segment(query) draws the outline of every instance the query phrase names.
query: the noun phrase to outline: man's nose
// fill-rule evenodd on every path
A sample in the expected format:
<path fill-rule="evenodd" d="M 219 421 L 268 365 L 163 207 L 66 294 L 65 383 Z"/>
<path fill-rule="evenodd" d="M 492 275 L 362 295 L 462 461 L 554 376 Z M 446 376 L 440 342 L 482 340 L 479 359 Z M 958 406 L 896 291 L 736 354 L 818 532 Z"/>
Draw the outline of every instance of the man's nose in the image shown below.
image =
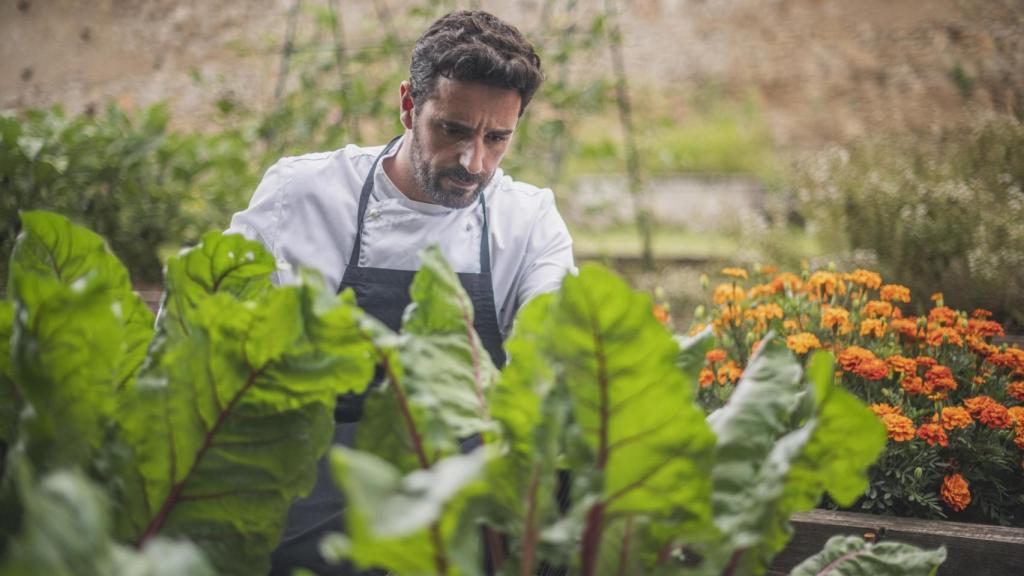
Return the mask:
<path fill-rule="evenodd" d="M 483 142 L 479 139 L 474 138 L 467 144 L 460 157 L 460 164 L 469 173 L 475 175 L 483 172 L 483 163 L 485 148 Z"/>

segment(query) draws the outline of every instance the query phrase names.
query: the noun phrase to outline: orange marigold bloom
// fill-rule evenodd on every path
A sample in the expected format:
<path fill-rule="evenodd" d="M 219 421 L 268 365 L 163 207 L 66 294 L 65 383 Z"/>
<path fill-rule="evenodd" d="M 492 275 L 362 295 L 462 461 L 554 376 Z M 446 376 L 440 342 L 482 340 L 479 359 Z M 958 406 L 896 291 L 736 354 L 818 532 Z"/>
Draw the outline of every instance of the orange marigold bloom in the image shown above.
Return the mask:
<path fill-rule="evenodd" d="M 710 368 L 703 368 L 699 374 L 699 384 L 701 388 L 708 388 L 715 380 L 715 375 Z"/>
<path fill-rule="evenodd" d="M 862 311 L 864 315 L 870 318 L 886 318 L 892 315 L 893 307 L 891 303 L 877 300 L 873 300 L 866 303 Z"/>
<path fill-rule="evenodd" d="M 788 272 L 784 272 L 777 275 L 769 284 L 771 286 L 775 293 L 783 293 L 788 286 L 793 292 L 799 291 L 802 286 L 802 282 L 798 276 Z"/>
<path fill-rule="evenodd" d="M 998 367 L 1013 370 L 1017 370 L 1024 369 L 1024 351 L 1014 348 L 1008 348 L 1004 351 L 994 353 L 989 356 L 986 361 Z"/>
<path fill-rule="evenodd" d="M 713 301 L 717 304 L 725 304 L 731 302 L 737 302 L 742 301 L 745 297 L 745 292 L 742 287 L 732 285 L 723 283 L 716 286 L 713 293 Z"/>
<path fill-rule="evenodd" d="M 1008 394 L 1013 398 L 1019 401 L 1024 402 L 1024 381 L 1014 381 L 1009 384 L 1007 390 Z"/>
<path fill-rule="evenodd" d="M 911 318 L 895 319 L 891 320 L 891 328 L 895 331 L 909 338 L 919 338 L 919 330 L 916 318 L 910 317 Z"/>
<path fill-rule="evenodd" d="M 892 302 L 910 302 L 910 290 L 906 286 L 891 284 L 882 286 L 880 290 L 880 296 L 883 301 Z"/>
<path fill-rule="evenodd" d="M 860 329 L 860 336 L 864 337 L 873 335 L 876 338 L 880 338 L 884 337 L 886 330 L 886 326 L 883 320 L 867 318 L 862 321 Z"/>
<path fill-rule="evenodd" d="M 721 273 L 724 275 L 745 280 L 749 279 L 748 278 L 748 274 L 746 270 L 742 268 L 734 267 L 728 267 L 721 270 Z"/>
<path fill-rule="evenodd" d="M 909 394 L 915 395 L 922 394 L 931 394 L 933 390 L 930 384 L 926 383 L 922 378 L 914 374 L 906 374 L 900 382 L 901 387 Z"/>
<path fill-rule="evenodd" d="M 811 275 L 807 282 L 809 291 L 815 295 L 820 299 L 824 300 L 830 298 L 833 294 L 837 294 L 841 295 L 845 294 L 845 284 L 839 274 L 827 271 L 817 271 Z"/>
<path fill-rule="evenodd" d="M 965 399 L 963 402 L 964 407 L 968 410 L 972 417 L 979 418 L 985 407 L 996 404 L 995 400 L 989 396 L 984 395 L 974 397 Z"/>
<path fill-rule="evenodd" d="M 854 371 L 854 373 L 868 380 L 875 381 L 880 380 L 888 376 L 889 368 L 887 364 L 882 360 L 876 358 L 869 359 L 859 364 Z"/>
<path fill-rule="evenodd" d="M 734 361 L 730 360 L 717 369 L 717 380 L 720 385 L 724 385 L 728 383 L 734 383 L 742 376 L 742 371 Z"/>
<path fill-rule="evenodd" d="M 873 352 L 864 348 L 857 346 L 850 346 L 839 353 L 837 360 L 843 371 L 852 372 L 863 362 L 877 359 Z"/>
<path fill-rule="evenodd" d="M 995 346 L 986 342 L 981 337 L 974 335 L 972 335 L 967 337 L 967 343 L 969 348 L 974 354 L 983 358 L 986 358 L 991 355 L 999 352 L 999 349 Z"/>
<path fill-rule="evenodd" d="M 938 327 L 931 330 L 928 334 L 927 341 L 930 346 L 936 347 L 947 344 L 959 347 L 963 345 L 963 341 L 960 335 L 954 328 L 944 327 Z"/>
<path fill-rule="evenodd" d="M 706 353 L 705 357 L 708 362 L 713 364 L 721 362 L 725 360 L 727 356 L 727 352 L 723 349 L 718 348 L 710 350 Z"/>
<path fill-rule="evenodd" d="M 748 292 L 748 298 L 755 299 L 762 296 L 770 296 L 776 293 L 773 287 L 769 284 L 758 284 L 750 288 Z"/>
<path fill-rule="evenodd" d="M 791 319 L 787 319 L 783 321 L 783 326 L 785 330 L 790 331 L 796 330 L 800 328 L 799 322 L 795 320 Z"/>
<path fill-rule="evenodd" d="M 948 446 L 948 438 L 944 429 L 936 423 L 924 423 L 917 430 L 917 436 L 926 442 L 930 446 L 938 444 L 944 447 Z"/>
<path fill-rule="evenodd" d="M 1024 450 L 1024 428 L 1017 428 L 1015 434 L 1014 443 L 1020 450 Z M 1022 462 L 1022 468 L 1024 468 L 1024 462 Z"/>
<path fill-rule="evenodd" d="M 929 312 L 928 319 L 929 323 L 934 323 L 945 326 L 953 326 L 956 324 L 957 314 L 953 309 L 942 306 L 934 308 Z"/>
<path fill-rule="evenodd" d="M 670 318 L 668 313 L 666 309 L 661 305 L 655 304 L 652 308 L 652 313 L 658 322 L 664 325 L 668 324 Z"/>
<path fill-rule="evenodd" d="M 1018 429 L 1024 427 L 1024 406 L 1012 406 L 1007 409 L 1008 414 L 1011 420 Z"/>
<path fill-rule="evenodd" d="M 892 355 L 885 360 L 893 370 L 905 374 L 912 374 L 916 372 L 917 366 L 917 362 L 913 359 L 908 358 L 898 355 Z"/>
<path fill-rule="evenodd" d="M 843 308 L 839 307 L 823 306 L 821 317 L 821 327 L 829 329 L 834 328 L 844 334 L 850 331 L 849 312 Z"/>
<path fill-rule="evenodd" d="M 877 273 L 872 271 L 862 269 L 858 269 L 853 272 L 846 275 L 847 279 L 856 284 L 859 284 L 871 289 L 877 289 L 881 286 L 882 280 L 881 276 Z"/>
<path fill-rule="evenodd" d="M 934 302 L 940 302 L 944 301 L 944 298 L 943 293 L 939 292 L 935 292 L 937 293 L 933 293 L 930 297 L 930 300 Z"/>
<path fill-rule="evenodd" d="M 1003 327 L 1000 323 L 985 319 L 972 318 L 968 320 L 968 333 L 982 337 L 1001 336 L 1005 335 Z"/>
<path fill-rule="evenodd" d="M 991 429 L 1005 429 L 1011 427 L 1013 423 L 1006 407 L 1000 404 L 994 402 L 983 407 L 977 419 Z"/>
<path fill-rule="evenodd" d="M 888 436 L 892 441 L 901 442 L 912 440 L 915 436 L 915 430 L 913 422 L 910 418 L 897 414 L 886 414 L 880 417 L 886 428 Z"/>
<path fill-rule="evenodd" d="M 947 430 L 952 430 L 955 428 L 967 428 L 974 422 L 967 410 L 961 407 L 944 407 L 941 411 L 942 426 Z M 932 420 L 933 423 L 938 423 L 939 419 L 939 415 L 935 414 Z"/>
<path fill-rule="evenodd" d="M 877 403 L 869 405 L 869 408 L 875 415 L 881 419 L 884 415 L 891 414 L 902 415 L 902 411 L 901 407 L 883 403 Z"/>
<path fill-rule="evenodd" d="M 968 484 L 961 474 L 957 473 L 945 476 L 940 492 L 941 498 L 949 507 L 955 511 L 962 511 L 971 503 L 971 495 Z"/>
<path fill-rule="evenodd" d="M 926 356 L 919 356 L 914 360 L 917 362 L 918 366 L 927 369 L 933 367 L 937 365 L 937 361 L 933 358 Z"/>
<path fill-rule="evenodd" d="M 786 344 L 795 354 L 804 354 L 813 349 L 821 349 L 821 344 L 816 335 L 808 332 L 803 332 L 798 334 L 793 335 L 786 337 Z"/>
<path fill-rule="evenodd" d="M 933 390 L 957 390 L 957 383 L 951 371 L 948 367 L 940 365 L 935 365 L 928 370 L 925 375 L 925 380 Z"/>
<path fill-rule="evenodd" d="M 978 308 L 971 313 L 971 317 L 977 319 L 986 319 L 992 317 L 992 312 L 985 309 Z"/>

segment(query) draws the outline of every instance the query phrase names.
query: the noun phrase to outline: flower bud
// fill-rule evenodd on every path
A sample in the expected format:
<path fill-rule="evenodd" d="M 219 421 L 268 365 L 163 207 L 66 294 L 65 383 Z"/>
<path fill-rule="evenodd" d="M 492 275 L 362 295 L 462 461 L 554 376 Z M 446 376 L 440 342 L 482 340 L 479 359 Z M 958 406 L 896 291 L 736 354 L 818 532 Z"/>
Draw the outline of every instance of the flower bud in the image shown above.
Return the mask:
<path fill-rule="evenodd" d="M 700 320 L 704 319 L 706 312 L 705 305 L 698 305 L 694 311 L 694 315 L 695 319 Z"/>
<path fill-rule="evenodd" d="M 700 285 L 701 289 L 705 291 L 708 290 L 710 282 L 709 276 L 705 273 L 700 274 Z"/>
<path fill-rule="evenodd" d="M 914 471 L 915 480 L 916 479 L 921 479 L 923 475 L 923 469 L 920 467 L 916 467 Z"/>

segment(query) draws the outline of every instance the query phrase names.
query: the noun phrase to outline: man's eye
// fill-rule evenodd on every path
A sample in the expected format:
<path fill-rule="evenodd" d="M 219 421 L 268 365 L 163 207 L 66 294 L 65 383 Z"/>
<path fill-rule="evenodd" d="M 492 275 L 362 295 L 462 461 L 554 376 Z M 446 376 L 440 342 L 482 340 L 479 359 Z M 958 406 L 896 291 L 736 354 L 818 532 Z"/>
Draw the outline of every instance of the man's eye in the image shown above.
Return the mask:
<path fill-rule="evenodd" d="M 488 136 L 492 141 L 497 142 L 506 142 L 510 139 L 511 135 L 507 134 L 492 134 Z"/>
<path fill-rule="evenodd" d="M 446 135 L 453 136 L 457 136 L 462 134 L 466 131 L 460 127 L 444 124 L 442 126 L 442 130 Z"/>

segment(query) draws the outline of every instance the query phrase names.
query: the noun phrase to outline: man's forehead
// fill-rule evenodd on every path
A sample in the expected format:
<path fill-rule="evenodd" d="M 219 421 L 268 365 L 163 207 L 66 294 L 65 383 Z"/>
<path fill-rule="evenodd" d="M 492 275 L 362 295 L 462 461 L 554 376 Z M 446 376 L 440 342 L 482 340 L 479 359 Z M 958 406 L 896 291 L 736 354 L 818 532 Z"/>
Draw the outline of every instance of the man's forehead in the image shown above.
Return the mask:
<path fill-rule="evenodd" d="M 428 99 L 430 116 L 435 119 L 457 122 L 464 124 L 474 125 L 484 118 L 496 128 L 512 130 L 518 122 L 520 97 L 517 91 L 493 86 L 481 83 L 447 79 L 442 77 L 438 81 L 435 93 Z"/>

